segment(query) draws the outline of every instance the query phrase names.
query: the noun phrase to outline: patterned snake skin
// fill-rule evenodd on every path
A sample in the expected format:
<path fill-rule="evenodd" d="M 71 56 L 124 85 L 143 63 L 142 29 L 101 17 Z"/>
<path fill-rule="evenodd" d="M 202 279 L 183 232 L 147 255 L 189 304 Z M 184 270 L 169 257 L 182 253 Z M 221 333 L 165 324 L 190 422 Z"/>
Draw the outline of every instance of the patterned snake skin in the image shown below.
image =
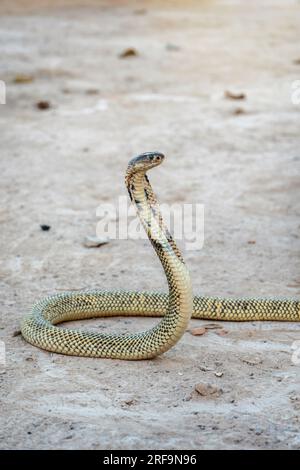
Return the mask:
<path fill-rule="evenodd" d="M 300 321 L 300 301 L 284 299 L 228 299 L 193 296 L 189 274 L 180 252 L 163 221 L 159 209 L 158 203 L 145 172 L 163 162 L 164 155 L 157 152 L 149 152 L 132 159 L 128 165 L 125 181 L 131 199 L 136 208 L 140 220 L 162 264 L 168 281 L 169 293 L 118 291 L 113 292 L 105 291 L 69 292 L 46 298 L 35 304 L 30 314 L 24 318 L 21 329 L 23 337 L 30 343 L 45 350 L 68 355 L 113 358 L 132 360 L 152 358 L 168 350 L 181 338 L 191 317 L 212 320 L 247 321 L 254 320 Z M 140 333 L 123 335 L 95 333 L 71 329 L 60 328 L 54 325 L 65 321 L 119 315 L 124 315 L 164 317 L 154 328 Z"/>

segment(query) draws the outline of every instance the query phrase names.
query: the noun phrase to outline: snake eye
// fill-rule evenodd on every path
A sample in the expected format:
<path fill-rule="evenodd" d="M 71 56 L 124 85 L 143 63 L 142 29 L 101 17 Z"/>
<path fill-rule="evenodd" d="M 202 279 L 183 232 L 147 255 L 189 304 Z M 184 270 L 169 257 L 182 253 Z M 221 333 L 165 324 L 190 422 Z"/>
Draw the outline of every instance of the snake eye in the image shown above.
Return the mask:
<path fill-rule="evenodd" d="M 150 154 L 149 159 L 152 163 L 152 161 L 156 162 L 160 161 L 160 158 L 162 158 L 158 155 L 151 155 Z"/>

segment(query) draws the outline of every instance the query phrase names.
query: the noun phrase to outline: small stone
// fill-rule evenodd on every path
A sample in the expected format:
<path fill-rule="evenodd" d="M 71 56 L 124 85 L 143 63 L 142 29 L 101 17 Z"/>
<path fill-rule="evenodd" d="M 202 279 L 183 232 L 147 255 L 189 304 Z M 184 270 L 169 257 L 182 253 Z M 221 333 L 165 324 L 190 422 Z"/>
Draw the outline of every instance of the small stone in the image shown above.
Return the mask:
<path fill-rule="evenodd" d="M 223 376 L 223 372 L 219 371 L 217 371 L 213 374 L 217 377 L 222 377 Z"/>
<path fill-rule="evenodd" d="M 200 395 L 205 397 L 206 396 L 218 397 L 223 393 L 222 389 L 219 388 L 211 385 L 212 384 L 208 384 L 198 383 L 195 387 L 195 391 Z"/>
<path fill-rule="evenodd" d="M 108 238 L 104 238 L 93 236 L 86 236 L 83 243 L 85 247 L 90 248 L 94 247 L 98 247 L 105 244 L 109 243 L 109 239 Z"/>
<path fill-rule="evenodd" d="M 213 368 L 200 365 L 200 366 L 197 367 L 202 371 L 206 372 L 211 371 L 213 371 Z"/>
<path fill-rule="evenodd" d="M 41 225 L 40 226 L 41 230 L 44 231 L 49 231 L 51 227 L 52 226 L 46 225 L 48 224 L 43 224 Z"/>

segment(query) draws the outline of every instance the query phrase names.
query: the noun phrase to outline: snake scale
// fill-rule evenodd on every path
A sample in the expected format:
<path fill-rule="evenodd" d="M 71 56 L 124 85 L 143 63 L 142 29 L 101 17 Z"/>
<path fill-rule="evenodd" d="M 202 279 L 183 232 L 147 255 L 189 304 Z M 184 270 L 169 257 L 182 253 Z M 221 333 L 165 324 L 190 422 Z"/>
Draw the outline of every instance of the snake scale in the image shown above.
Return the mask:
<path fill-rule="evenodd" d="M 185 331 L 191 317 L 196 318 L 215 320 L 244 321 L 257 320 L 300 321 L 300 301 L 295 299 L 257 299 L 253 298 L 227 299 L 198 296 L 193 297 L 189 273 L 177 245 L 163 222 L 158 203 L 146 174 L 148 170 L 160 164 L 165 156 L 158 152 L 147 152 L 134 158 L 129 162 L 125 179 L 130 198 L 135 206 L 140 220 L 160 260 L 167 278 L 169 293 L 122 291 L 98 291 L 68 292 L 48 297 L 36 303 L 31 312 L 23 320 L 21 330 L 23 337 L 31 344 L 49 351 L 68 355 L 136 360 L 152 358 L 170 349 L 181 337 Z M 146 331 L 134 334 L 104 334 L 57 327 L 58 323 L 74 320 L 118 315 L 152 316 L 163 317 L 157 325 Z"/>

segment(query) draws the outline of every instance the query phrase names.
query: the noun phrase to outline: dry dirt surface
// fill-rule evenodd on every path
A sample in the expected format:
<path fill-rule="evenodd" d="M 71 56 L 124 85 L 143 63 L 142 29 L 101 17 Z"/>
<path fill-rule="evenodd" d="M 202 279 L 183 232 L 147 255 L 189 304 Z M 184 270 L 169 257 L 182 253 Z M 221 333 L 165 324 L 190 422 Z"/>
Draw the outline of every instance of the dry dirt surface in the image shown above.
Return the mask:
<path fill-rule="evenodd" d="M 0 106 L 1 138 L 1 281 L 0 340 L 6 344 L 6 369 L 3 364 L 0 379 L 1 406 L 0 449 L 108 449 L 112 448 L 129 449 L 229 449 L 300 449 L 300 365 L 292 354 L 294 341 L 300 340 L 300 323 L 218 323 L 223 329 L 208 329 L 203 335 L 192 335 L 188 330 L 178 344 L 168 352 L 152 361 L 136 362 L 69 357 L 47 353 L 28 344 L 17 333 L 22 318 L 37 299 L 66 290 L 94 288 L 167 289 L 163 271 L 148 240 L 114 240 L 98 248 L 86 248 L 83 243 L 84 236 L 95 235 L 97 207 L 104 203 L 117 203 L 119 195 L 125 195 L 124 173 L 129 157 L 156 148 L 168 156 L 162 166 L 151 173 L 151 181 L 162 203 L 200 203 L 205 205 L 205 237 L 203 249 L 184 252 L 196 293 L 224 296 L 274 296 L 299 297 L 299 216 L 300 106 L 292 100 L 293 82 L 300 79 L 299 43 L 300 7 L 299 1 L 239 1 L 155 2 L 1 1 L 0 12 L 1 61 L 0 78 L 6 83 L 7 103 Z M 119 318 L 78 322 L 80 328 L 119 332 L 140 331 L 158 322 L 154 319 Z M 210 322 L 192 320 L 190 328 L 201 327 Z M 40 224 L 52 226 L 44 232 Z"/>

